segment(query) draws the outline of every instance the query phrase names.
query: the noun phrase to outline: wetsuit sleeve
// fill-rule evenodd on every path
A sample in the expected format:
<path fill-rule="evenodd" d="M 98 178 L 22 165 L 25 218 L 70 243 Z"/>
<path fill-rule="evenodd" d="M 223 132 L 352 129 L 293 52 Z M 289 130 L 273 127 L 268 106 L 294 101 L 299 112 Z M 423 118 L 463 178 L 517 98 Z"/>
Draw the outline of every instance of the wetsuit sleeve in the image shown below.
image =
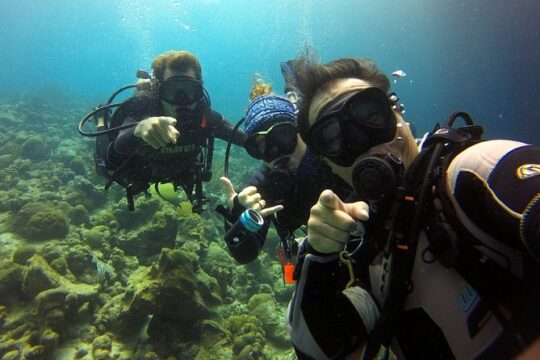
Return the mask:
<path fill-rule="evenodd" d="M 315 255 L 306 252 L 307 239 L 300 244 L 300 253 L 298 265 L 300 274 L 294 294 L 288 309 L 287 320 L 289 333 L 299 359 L 329 359 L 342 358 L 360 345 L 366 339 L 367 335 L 373 328 L 379 315 L 378 307 L 369 293 L 361 287 L 356 285 L 344 290 L 336 274 L 340 273 L 339 262 L 337 254 Z"/>
<path fill-rule="evenodd" d="M 135 123 L 151 116 L 159 116 L 159 109 L 153 101 L 144 97 L 135 97 L 125 101 L 117 110 L 114 114 L 112 122 L 114 124 L 122 125 Z M 115 152 L 125 155 L 130 155 L 134 153 L 143 146 L 146 145 L 144 141 L 134 135 L 135 126 L 120 130 L 114 142 L 114 148 Z M 151 113 L 155 111 L 155 115 Z"/>
<path fill-rule="evenodd" d="M 118 136 L 114 143 L 114 150 L 118 153 L 124 155 L 129 155 L 134 153 L 144 145 L 144 141 L 134 135 L 135 126 L 128 128 L 120 131 Z M 122 124 L 122 125 L 126 124 L 135 123 L 136 121 L 130 118 L 126 118 Z"/>
<path fill-rule="evenodd" d="M 210 116 L 214 125 L 215 136 L 220 139 L 225 141 L 229 141 L 229 140 L 234 128 L 234 126 L 219 113 L 212 111 Z M 244 144 L 246 136 L 243 130 L 239 128 L 235 133 L 231 143 L 244 148 Z"/>

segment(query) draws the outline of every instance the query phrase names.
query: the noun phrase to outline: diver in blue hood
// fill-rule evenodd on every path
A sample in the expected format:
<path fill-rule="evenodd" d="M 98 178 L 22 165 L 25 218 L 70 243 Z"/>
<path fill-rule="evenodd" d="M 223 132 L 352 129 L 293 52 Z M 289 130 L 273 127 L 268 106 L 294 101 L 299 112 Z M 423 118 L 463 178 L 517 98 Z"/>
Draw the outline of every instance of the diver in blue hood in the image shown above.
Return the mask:
<path fill-rule="evenodd" d="M 248 182 L 249 186 L 237 193 L 229 179 L 225 177 L 221 178 L 227 193 L 228 200 L 227 209 L 221 209 L 227 220 L 227 229 L 238 220 L 245 209 L 258 210 L 265 219 L 262 228 L 256 232 L 243 232 L 234 236 L 226 236 L 227 245 L 233 257 L 241 264 L 248 263 L 256 259 L 264 244 L 269 225 L 273 222 L 281 239 L 280 257 L 283 263 L 290 261 L 295 252 L 294 231 L 307 223 L 310 207 L 315 203 L 319 193 L 326 188 L 330 188 L 339 194 L 349 192 L 348 186 L 331 172 L 328 166 L 316 160 L 298 135 L 296 124 L 296 108 L 287 98 L 271 94 L 265 94 L 252 100 L 247 110 L 245 120 L 245 131 L 246 135 L 245 148 L 249 155 L 264 162 Z"/>

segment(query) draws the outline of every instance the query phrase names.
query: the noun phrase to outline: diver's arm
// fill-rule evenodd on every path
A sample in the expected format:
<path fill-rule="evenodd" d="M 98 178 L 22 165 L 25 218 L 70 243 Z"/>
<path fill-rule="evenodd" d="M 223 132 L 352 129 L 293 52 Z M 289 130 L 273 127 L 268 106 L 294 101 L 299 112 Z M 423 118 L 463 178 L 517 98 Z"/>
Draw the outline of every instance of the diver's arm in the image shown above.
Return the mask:
<path fill-rule="evenodd" d="M 125 146 L 132 151 L 139 148 L 140 144 L 132 140 L 131 137 L 135 137 L 142 140 L 144 144 L 147 144 L 157 150 L 170 144 L 176 144 L 178 138 L 180 134 L 178 130 L 175 127 L 177 120 L 171 117 L 159 116 L 153 116 L 139 121 L 132 132 L 125 133 L 121 138 L 119 145 L 120 147 Z M 127 142 L 127 145 L 122 143 L 122 141 Z M 126 120 L 125 124 L 130 123 Z M 125 119 L 130 120 L 131 118 Z"/>
<path fill-rule="evenodd" d="M 229 141 L 229 140 L 234 128 L 234 126 L 220 114 L 212 110 L 211 115 L 210 115 L 214 124 L 214 129 L 216 137 L 225 141 Z M 232 141 L 232 143 L 243 148 L 246 136 L 242 129 L 238 128 L 234 134 Z"/>
<path fill-rule="evenodd" d="M 297 282 L 297 287 L 288 308 L 287 323 L 292 342 L 300 358 L 318 359 L 328 359 L 341 358 L 360 346 L 366 339 L 368 334 L 373 328 L 378 317 L 379 313 L 376 303 L 368 292 L 358 285 L 352 286 L 346 290 L 340 291 L 343 286 L 343 279 L 338 276 L 344 272 L 340 270 L 337 253 L 327 254 L 312 254 L 305 239 L 300 246 L 300 254 L 296 272 L 300 271 L 300 276 Z"/>
<path fill-rule="evenodd" d="M 121 130 L 120 131 L 114 143 L 114 149 L 117 153 L 125 155 L 130 155 L 136 153 L 139 149 L 145 145 L 144 141 L 134 135 L 135 126 L 129 128 Z M 122 124 L 122 125 L 126 124 L 135 123 L 137 122 L 131 118 L 126 118 Z"/>
<path fill-rule="evenodd" d="M 378 308 L 370 294 L 363 288 L 355 284 L 348 288 L 344 287 L 350 279 L 347 269 L 339 264 L 338 254 L 344 249 L 350 238 L 350 234 L 357 226 L 356 221 L 368 221 L 368 206 L 365 202 L 345 203 L 330 190 L 326 190 L 321 193 L 316 204 L 311 208 L 308 223 L 308 237 L 301 243 L 296 273 L 300 272 L 296 290 L 289 308 L 288 324 L 292 341 L 298 352 L 316 359 L 341 358 L 362 343 L 373 328 L 378 316 Z"/>
<path fill-rule="evenodd" d="M 116 110 L 113 116 L 112 123 L 124 125 L 129 124 L 134 124 L 155 114 L 159 113 L 159 108 L 155 101 L 142 97 L 135 97 L 127 100 Z M 114 149 L 117 153 L 130 156 L 135 153 L 146 144 L 144 140 L 134 135 L 136 126 L 133 126 L 126 129 L 120 130 L 114 142 Z"/>

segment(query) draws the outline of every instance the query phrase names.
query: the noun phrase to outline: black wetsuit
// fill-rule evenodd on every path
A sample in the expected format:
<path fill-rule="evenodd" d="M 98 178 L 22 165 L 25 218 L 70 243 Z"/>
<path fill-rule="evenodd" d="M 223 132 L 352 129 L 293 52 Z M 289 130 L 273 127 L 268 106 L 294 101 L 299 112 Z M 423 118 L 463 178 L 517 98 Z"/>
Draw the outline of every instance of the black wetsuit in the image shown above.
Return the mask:
<path fill-rule="evenodd" d="M 430 247 L 438 238 L 428 219 L 419 235 L 412 273 L 403 309 L 394 319 L 392 330 L 394 337 L 392 348 L 399 359 L 507 359 L 513 357 L 525 346 L 540 335 L 539 265 L 524 248 L 523 243 L 540 245 L 540 148 L 512 141 L 487 141 L 470 147 L 454 158 L 446 172 L 444 187 L 447 201 L 444 206 L 452 206 L 455 215 L 468 234 L 458 232 L 458 236 L 480 246 L 469 249 L 460 246 L 460 254 L 467 258 L 459 260 L 452 266 L 444 266 L 439 258 L 433 256 L 434 247 Z M 346 285 L 350 278 L 347 266 L 338 259 L 338 253 L 322 254 L 312 250 L 306 240 L 301 244 L 297 270 L 301 271 L 296 290 L 289 308 L 288 319 L 289 331 L 299 359 L 341 359 L 359 348 L 373 331 L 388 293 L 389 259 L 386 252 L 377 250 L 369 254 L 370 248 L 354 255 L 355 281 L 348 289 Z M 387 209 L 380 207 L 376 213 L 370 207 L 370 218 L 366 225 L 365 240 L 369 244 L 373 239 L 385 242 L 378 238 L 385 225 Z M 358 244 L 349 243 L 349 252 Z M 467 256 L 477 250 L 480 256 Z M 495 266 L 494 261 L 504 266 Z"/>
<path fill-rule="evenodd" d="M 266 207 L 278 205 L 283 205 L 283 209 L 276 214 L 276 225 L 279 236 L 286 236 L 303 225 L 307 224 L 311 207 L 316 203 L 321 192 L 326 189 L 330 189 L 340 196 L 345 196 L 350 190 L 347 184 L 331 172 L 330 168 L 324 163 L 316 161 L 310 151 L 307 149 L 294 175 L 289 170 L 272 170 L 266 166 L 259 168 L 249 181 L 248 185 L 255 186 L 262 197 L 266 202 Z M 265 241 L 271 218 L 267 217 L 262 228 L 255 234 L 247 233 L 240 236 L 239 243 L 235 244 L 233 249 L 229 247 L 234 258 L 241 263 L 247 263 L 255 260 Z M 244 209 L 235 198 L 235 204 L 232 214 L 232 220 L 236 221 Z"/>
<path fill-rule="evenodd" d="M 134 135 L 135 126 L 130 128 L 119 131 L 118 136 L 110 135 L 115 140 L 109 145 L 108 156 L 108 162 L 113 169 L 124 166 L 127 158 L 130 165 L 125 167 L 138 177 L 142 177 L 141 183 L 176 181 L 187 185 L 188 188 L 192 187 L 194 165 L 200 153 L 200 147 L 204 145 L 207 138 L 214 137 L 228 141 L 233 129 L 232 125 L 219 113 L 209 108 L 202 107 L 199 112 L 186 112 L 185 116 L 178 116 L 176 127 L 179 131 L 180 135 L 176 144 L 170 144 L 157 150 L 153 148 L 142 140 Z M 112 124 L 121 125 L 137 122 L 150 117 L 159 116 L 164 116 L 164 110 L 161 100 L 144 96 L 139 96 L 126 100 L 113 115 Z M 246 136 L 240 129 L 234 134 L 233 143 L 242 147 Z"/>

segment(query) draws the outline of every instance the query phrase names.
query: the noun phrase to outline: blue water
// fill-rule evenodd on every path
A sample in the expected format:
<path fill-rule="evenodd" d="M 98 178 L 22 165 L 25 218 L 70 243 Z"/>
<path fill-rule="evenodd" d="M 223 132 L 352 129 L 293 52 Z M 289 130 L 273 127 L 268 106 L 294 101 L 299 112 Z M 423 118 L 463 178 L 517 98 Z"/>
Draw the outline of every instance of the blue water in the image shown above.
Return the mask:
<path fill-rule="evenodd" d="M 397 0 L 381 1 L 347 0 L 334 1 L 310 0 L 289 1 L 277 0 L 200 0 L 182 1 L 160 0 L 107 1 L 103 0 L 6 0 L 1 4 L 0 39 L 0 95 L 34 92 L 46 97 L 44 86 L 58 87 L 73 96 L 93 102 L 103 101 L 119 86 L 134 82 L 136 68 L 150 69 L 152 58 L 165 50 L 186 49 L 195 53 L 201 60 L 205 85 L 211 95 L 214 108 L 233 120 L 240 118 L 247 105 L 252 73 L 260 73 L 279 90 L 283 86 L 278 63 L 295 57 L 306 42 L 315 48 L 324 62 L 343 56 L 363 56 L 373 58 L 389 76 L 393 70 L 402 69 L 409 75 L 393 85 L 407 107 L 406 119 L 416 124 L 419 131 L 429 131 L 435 122 L 442 121 L 455 109 L 466 109 L 486 128 L 487 136 L 509 138 L 540 144 L 540 108 L 536 103 L 539 96 L 540 50 L 540 2 L 533 0 L 483 0 L 465 1 L 443 0 Z"/>

